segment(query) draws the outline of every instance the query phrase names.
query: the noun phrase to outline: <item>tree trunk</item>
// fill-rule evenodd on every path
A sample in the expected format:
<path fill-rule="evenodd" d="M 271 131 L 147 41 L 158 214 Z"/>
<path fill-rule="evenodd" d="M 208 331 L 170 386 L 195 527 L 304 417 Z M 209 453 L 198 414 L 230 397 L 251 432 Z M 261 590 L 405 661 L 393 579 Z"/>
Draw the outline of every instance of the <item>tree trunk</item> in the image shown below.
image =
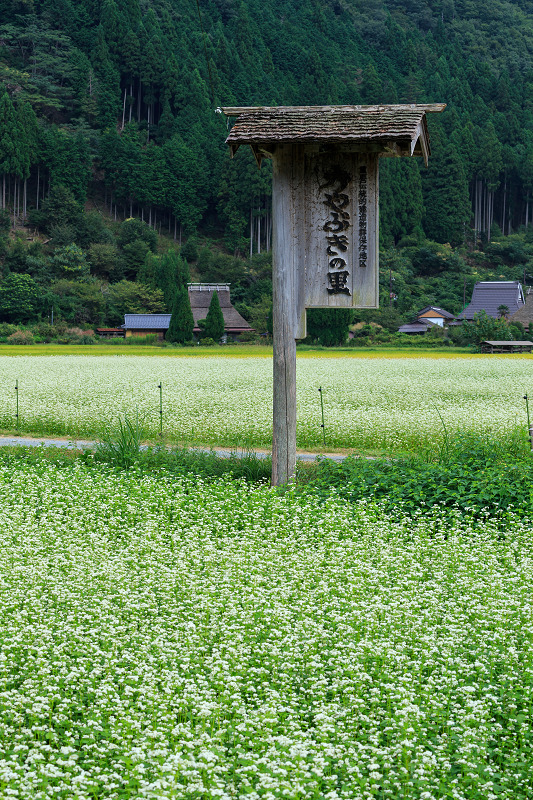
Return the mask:
<path fill-rule="evenodd" d="M 252 206 L 250 206 L 250 241 L 249 256 L 251 260 L 253 253 L 253 213 Z"/>
<path fill-rule="evenodd" d="M 126 87 L 124 89 L 123 104 L 122 123 L 121 130 L 123 130 L 125 125 L 125 119 L 126 99 L 127 90 Z"/>
<path fill-rule="evenodd" d="M 27 213 L 27 179 L 28 178 L 24 179 L 23 201 L 23 220 L 26 221 Z"/>
<path fill-rule="evenodd" d="M 505 234 L 506 210 L 507 188 L 507 177 L 505 173 L 504 180 L 503 198 L 502 209 L 502 223 L 501 225 L 502 233 Z"/>
<path fill-rule="evenodd" d="M 132 116 L 132 109 L 133 105 L 132 96 L 133 92 L 132 83 L 130 83 L 129 95 L 130 99 L 129 108 L 129 121 L 131 124 Z"/>
<path fill-rule="evenodd" d="M 174 215 L 174 241 L 176 241 L 177 237 L 177 219 Z"/>
<path fill-rule="evenodd" d="M 36 199 L 36 208 L 39 209 L 39 193 L 40 173 L 40 165 L 38 165 L 37 170 L 37 178 Z"/>
<path fill-rule="evenodd" d="M 257 253 L 260 254 L 261 252 L 261 216 L 259 215 L 257 219 Z"/>

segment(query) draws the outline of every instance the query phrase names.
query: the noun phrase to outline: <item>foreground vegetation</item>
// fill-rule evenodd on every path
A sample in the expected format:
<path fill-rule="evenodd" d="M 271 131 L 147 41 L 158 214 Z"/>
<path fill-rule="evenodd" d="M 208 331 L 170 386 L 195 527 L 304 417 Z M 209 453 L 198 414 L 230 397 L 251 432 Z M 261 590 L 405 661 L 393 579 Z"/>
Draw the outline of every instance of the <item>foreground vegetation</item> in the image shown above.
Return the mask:
<path fill-rule="evenodd" d="M 533 682 L 530 599 L 533 588 L 531 527 L 510 515 L 504 533 L 489 520 L 474 527 L 463 517 L 444 518 L 437 509 L 418 519 L 397 512 L 393 519 L 373 503 L 279 493 L 264 485 L 172 476 L 167 472 L 119 471 L 86 459 L 0 454 L 4 520 L 0 530 L 2 657 L 0 672 L 1 737 L 0 790 L 18 800 L 50 798 L 245 798 L 389 798 L 481 800 L 528 798 L 533 777 L 530 755 Z"/>
<path fill-rule="evenodd" d="M 267 448 L 271 445 L 272 393 L 272 367 L 270 358 L 254 357 L 231 357 L 238 348 L 202 358 L 200 371 L 197 357 L 165 358 L 134 356 L 26 356 L 0 359 L 0 426 L 10 430 L 16 427 L 15 381 L 19 381 L 19 430 L 37 434 L 97 438 L 104 424 L 124 413 L 141 415 L 148 440 L 157 440 L 160 428 L 158 383 L 163 385 L 163 439 L 170 443 Z M 358 452 L 396 454 L 439 448 L 447 436 L 458 430 L 491 433 L 504 438 L 526 423 L 524 394 L 531 391 L 531 360 L 526 357 L 433 358 L 419 354 L 414 358 L 380 357 L 347 357 L 334 351 L 326 358 L 306 351 L 298 361 L 298 446 L 303 449 L 350 449 Z M 322 438 L 319 386 L 323 388 L 326 446 Z M 182 352 L 171 348 L 162 352 Z"/>

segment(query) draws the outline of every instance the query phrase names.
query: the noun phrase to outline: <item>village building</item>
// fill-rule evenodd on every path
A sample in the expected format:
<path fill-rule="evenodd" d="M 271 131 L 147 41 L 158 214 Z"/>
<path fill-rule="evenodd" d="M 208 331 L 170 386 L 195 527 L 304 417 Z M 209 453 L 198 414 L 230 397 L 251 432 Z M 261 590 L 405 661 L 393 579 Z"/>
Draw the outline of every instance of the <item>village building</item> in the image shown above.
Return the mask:
<path fill-rule="evenodd" d="M 505 317 L 509 318 L 525 305 L 525 300 L 520 281 L 489 281 L 487 282 L 477 282 L 474 287 L 471 301 L 458 316 L 458 320 L 462 321 L 464 319 L 472 321 L 477 313 L 485 311 L 488 316 L 496 319 L 502 316 L 501 308 L 506 307 Z"/>
<path fill-rule="evenodd" d="M 525 304 L 520 307 L 516 312 L 508 317 L 509 322 L 522 324 L 527 329 L 532 322 L 533 324 L 533 291 L 532 287 L 528 287 L 525 298 Z"/>
<path fill-rule="evenodd" d="M 194 321 L 193 335 L 198 336 L 202 330 L 197 322 L 206 318 L 213 293 L 217 292 L 224 320 L 225 329 L 224 333 L 225 337 L 237 338 L 244 333 L 252 333 L 253 329 L 231 304 L 230 295 L 230 284 L 190 283 L 188 287 L 189 298 Z M 170 324 L 171 314 L 125 314 L 123 329 L 127 338 L 134 336 L 145 336 L 151 334 L 155 334 L 159 340 L 163 340 Z"/>
<path fill-rule="evenodd" d="M 398 330 L 399 333 L 417 334 L 423 334 L 435 326 L 445 328 L 455 323 L 455 315 L 439 307 L 428 306 L 418 313 L 412 322 L 402 325 Z"/>
<path fill-rule="evenodd" d="M 124 328 L 126 338 L 144 336 L 155 334 L 159 340 L 163 340 L 170 323 L 171 314 L 125 314 L 124 319 Z"/>
<path fill-rule="evenodd" d="M 206 319 L 213 293 L 217 292 L 222 313 L 224 318 L 225 335 L 235 339 L 242 334 L 254 332 L 252 328 L 233 306 L 230 299 L 230 284 L 190 283 L 188 287 L 189 296 L 194 322 L 194 332 L 196 336 L 201 333 L 201 329 L 198 325 L 199 320 Z"/>

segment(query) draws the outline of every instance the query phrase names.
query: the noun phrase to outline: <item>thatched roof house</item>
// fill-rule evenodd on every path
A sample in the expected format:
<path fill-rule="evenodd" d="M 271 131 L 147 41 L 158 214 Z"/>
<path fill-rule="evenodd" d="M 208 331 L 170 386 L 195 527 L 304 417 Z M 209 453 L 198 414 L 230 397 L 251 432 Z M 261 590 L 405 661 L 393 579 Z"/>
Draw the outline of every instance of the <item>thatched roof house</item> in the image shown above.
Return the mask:
<path fill-rule="evenodd" d="M 524 327 L 528 327 L 531 322 L 533 322 L 533 289 L 529 287 L 526 294 L 525 300 L 525 304 L 520 307 L 517 311 L 508 318 L 510 322 L 516 322 L 521 323 Z"/>
<path fill-rule="evenodd" d="M 225 333 L 233 336 L 252 331 L 251 327 L 232 305 L 230 299 L 230 284 L 190 283 L 188 287 L 189 295 L 194 322 L 194 333 L 198 334 L 201 330 L 198 326 L 198 321 L 206 318 L 213 293 L 217 292 L 225 324 Z"/>

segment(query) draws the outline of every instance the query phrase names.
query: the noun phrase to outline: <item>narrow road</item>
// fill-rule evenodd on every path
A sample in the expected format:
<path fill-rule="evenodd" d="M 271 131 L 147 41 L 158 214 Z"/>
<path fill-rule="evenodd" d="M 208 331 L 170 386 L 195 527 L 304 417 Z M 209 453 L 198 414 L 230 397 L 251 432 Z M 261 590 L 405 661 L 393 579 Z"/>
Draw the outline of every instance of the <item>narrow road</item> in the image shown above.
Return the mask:
<path fill-rule="evenodd" d="M 59 447 L 78 450 L 95 448 L 96 441 L 80 440 L 72 440 L 48 438 L 16 437 L 0 436 L 0 446 L 45 447 Z M 234 456 L 241 458 L 253 452 L 257 457 L 261 459 L 270 457 L 271 453 L 259 450 L 235 450 L 220 448 L 211 448 L 191 447 L 190 450 L 203 453 L 215 452 L 221 458 L 227 458 Z M 297 454 L 297 460 L 311 462 L 321 456 L 339 462 L 344 460 L 347 456 L 339 454 L 319 454 L 302 452 Z M 140 449 L 147 449 L 149 445 L 142 445 Z"/>

